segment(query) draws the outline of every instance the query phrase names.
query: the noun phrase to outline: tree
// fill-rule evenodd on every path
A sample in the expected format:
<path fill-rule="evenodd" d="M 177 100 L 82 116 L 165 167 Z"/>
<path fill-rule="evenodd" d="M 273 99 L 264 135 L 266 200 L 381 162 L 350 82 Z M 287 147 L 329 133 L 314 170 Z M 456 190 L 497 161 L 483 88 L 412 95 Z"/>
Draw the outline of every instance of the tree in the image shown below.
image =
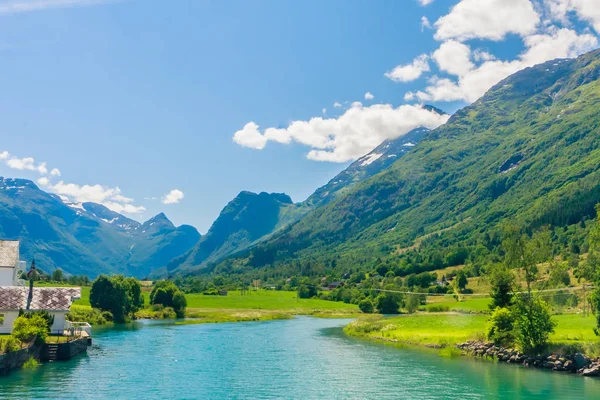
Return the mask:
<path fill-rule="evenodd" d="M 515 319 L 513 315 L 509 309 L 501 307 L 497 307 L 493 312 L 486 326 L 486 335 L 487 339 L 493 341 L 495 344 L 505 346 L 510 346 L 514 343 L 515 339 L 514 329 Z"/>
<path fill-rule="evenodd" d="M 554 328 L 557 324 L 552 320 L 550 309 L 546 303 L 540 299 L 536 298 L 532 299 L 526 293 L 516 297 L 515 304 L 511 310 L 515 320 L 516 333 L 517 341 L 525 354 L 535 354 L 541 351 L 546 347 L 548 339 L 550 333 L 554 332 Z"/>
<path fill-rule="evenodd" d="M 403 296 L 401 293 L 389 292 L 383 292 L 376 298 L 377 309 L 379 313 L 386 314 L 395 314 L 399 313 L 399 309 L 403 306 Z"/>
<path fill-rule="evenodd" d="M 466 274 L 465 271 L 461 269 L 461 270 L 458 271 L 454 281 L 456 286 L 457 286 L 458 290 L 463 291 L 466 287 L 468 283 L 468 279 Z"/>
<path fill-rule="evenodd" d="M 100 275 L 93 283 L 90 292 L 90 304 L 95 308 L 112 313 L 115 322 L 124 322 L 127 316 L 136 312 L 143 304 L 143 298 L 141 294 L 141 285 L 133 278 L 125 278 L 121 275 L 113 277 L 109 277 L 105 275 Z"/>
<path fill-rule="evenodd" d="M 530 238 L 520 232 L 518 228 L 512 226 L 505 229 L 505 237 L 502 243 L 505 254 L 505 265 L 509 268 L 513 268 L 522 271 L 526 282 L 527 292 L 515 297 L 515 303 L 512 308 L 512 312 L 515 318 L 515 324 L 517 335 L 517 340 L 525 353 L 534 353 L 539 351 L 546 345 L 549 334 L 553 332 L 555 324 L 551 317 L 550 310 L 547 304 L 532 293 L 532 284 L 537 278 L 539 273 L 538 264 L 552 259 L 551 240 L 550 232 L 546 229 L 536 233 Z"/>
<path fill-rule="evenodd" d="M 412 314 L 412 313 L 416 312 L 420 304 L 420 295 L 416 294 L 409 294 L 408 296 L 407 294 L 406 308 L 407 312 Z"/>
<path fill-rule="evenodd" d="M 167 280 L 163 280 L 158 282 L 154 287 L 150 295 L 150 303 L 153 305 L 160 304 L 166 307 L 172 307 L 179 319 L 185 316 L 185 309 L 187 305 L 184 293 L 171 281 Z"/>
<path fill-rule="evenodd" d="M 491 290 L 490 294 L 492 301 L 489 306 L 490 310 L 495 310 L 499 307 L 502 308 L 509 307 L 513 301 L 513 293 L 515 285 L 515 274 L 503 264 L 497 264 L 492 266 L 489 275 L 489 279 L 491 286 Z"/>
<path fill-rule="evenodd" d="M 52 274 L 52 280 L 56 282 L 62 282 L 64 279 L 64 275 L 62 270 L 60 269 L 56 269 Z"/>
<path fill-rule="evenodd" d="M 371 299 L 370 298 L 366 298 L 362 300 L 361 300 L 358 305 L 359 309 L 364 313 L 373 313 L 374 311 L 374 305 Z"/>

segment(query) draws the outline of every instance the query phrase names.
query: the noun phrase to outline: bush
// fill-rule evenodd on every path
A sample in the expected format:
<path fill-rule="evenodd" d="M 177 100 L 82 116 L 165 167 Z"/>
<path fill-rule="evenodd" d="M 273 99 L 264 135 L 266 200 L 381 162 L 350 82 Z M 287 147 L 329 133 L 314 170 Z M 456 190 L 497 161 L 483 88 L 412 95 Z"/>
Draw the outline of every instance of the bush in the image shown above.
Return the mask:
<path fill-rule="evenodd" d="M 18 350 L 21 348 L 19 340 L 18 340 L 12 336 L 9 336 L 5 338 L 0 338 L 0 354 L 6 353 Z"/>
<path fill-rule="evenodd" d="M 427 306 L 427 308 L 426 308 L 428 312 L 445 312 L 449 311 L 449 306 L 445 305 L 438 305 L 434 304 Z"/>
<path fill-rule="evenodd" d="M 74 322 L 87 322 L 91 325 L 103 325 L 112 322 L 113 318 L 112 314 L 107 311 L 103 311 L 96 309 L 92 308 L 82 307 L 73 306 L 66 316 L 66 320 Z"/>
<path fill-rule="evenodd" d="M 486 326 L 486 335 L 487 339 L 494 342 L 495 344 L 505 346 L 510 346 L 515 342 L 514 325 L 515 319 L 510 310 L 506 308 L 497 307 L 492 314 Z"/>
<path fill-rule="evenodd" d="M 13 325 L 12 336 L 24 343 L 29 343 L 35 338 L 37 342 L 44 342 L 47 337 L 49 332 L 49 328 L 47 320 L 37 313 L 28 318 L 22 315 L 16 319 Z"/>
<path fill-rule="evenodd" d="M 358 306 L 360 310 L 364 313 L 373 313 L 375 308 L 373 303 L 371 299 L 370 298 L 366 298 L 359 302 Z"/>

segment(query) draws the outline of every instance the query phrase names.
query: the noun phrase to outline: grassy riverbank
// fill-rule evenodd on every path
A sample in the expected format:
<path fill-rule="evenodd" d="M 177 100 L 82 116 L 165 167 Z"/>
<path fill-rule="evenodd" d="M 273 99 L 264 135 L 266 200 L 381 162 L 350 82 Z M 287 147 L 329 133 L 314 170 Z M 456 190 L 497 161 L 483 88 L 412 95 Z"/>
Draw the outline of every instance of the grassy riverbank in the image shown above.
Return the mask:
<path fill-rule="evenodd" d="M 440 348 L 452 346 L 470 340 L 483 340 L 487 317 L 486 315 L 467 314 L 452 312 L 445 313 L 423 313 L 384 318 L 379 316 L 375 317 L 360 318 L 346 326 L 345 331 L 348 335 L 382 342 L 409 345 Z M 589 355 L 600 355 L 600 348 L 598 340 L 593 331 L 595 324 L 595 319 L 592 315 L 585 318 L 577 314 L 554 315 L 557 325 L 555 331 L 550 337 L 550 348 L 558 351 L 563 348 L 576 346 Z"/>
<path fill-rule="evenodd" d="M 295 315 L 309 315 L 318 317 L 337 318 L 348 318 L 362 315 L 356 305 L 317 299 L 299 299 L 296 292 L 288 291 L 258 290 L 242 295 L 241 291 L 231 291 L 225 296 L 212 296 L 200 294 L 186 294 L 187 306 L 186 317 L 195 319 L 183 322 L 187 324 L 217 322 L 258 321 L 291 318 Z M 82 287 L 82 297 L 74 302 L 74 308 L 91 308 L 89 300 L 90 287 Z M 143 288 L 143 292 L 146 308 L 139 314 L 143 317 L 152 314 L 149 308 L 149 288 Z"/>

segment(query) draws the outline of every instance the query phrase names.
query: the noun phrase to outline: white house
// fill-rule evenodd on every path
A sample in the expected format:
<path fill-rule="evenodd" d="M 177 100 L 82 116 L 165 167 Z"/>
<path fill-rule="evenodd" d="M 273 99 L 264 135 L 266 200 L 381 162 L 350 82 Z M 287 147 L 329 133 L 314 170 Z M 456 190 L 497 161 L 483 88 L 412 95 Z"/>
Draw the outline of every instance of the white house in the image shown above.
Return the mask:
<path fill-rule="evenodd" d="M 81 298 L 81 288 L 51 287 L 28 287 L 24 285 L 24 281 L 19 279 L 20 271 L 24 270 L 24 262 L 19 261 L 19 241 L 12 241 L 0 240 L 0 334 L 7 334 L 11 333 L 14 321 L 18 316 L 20 310 L 32 311 L 45 310 L 54 315 L 54 322 L 51 328 L 53 334 L 62 334 L 70 326 L 65 319 L 73 300 Z"/>

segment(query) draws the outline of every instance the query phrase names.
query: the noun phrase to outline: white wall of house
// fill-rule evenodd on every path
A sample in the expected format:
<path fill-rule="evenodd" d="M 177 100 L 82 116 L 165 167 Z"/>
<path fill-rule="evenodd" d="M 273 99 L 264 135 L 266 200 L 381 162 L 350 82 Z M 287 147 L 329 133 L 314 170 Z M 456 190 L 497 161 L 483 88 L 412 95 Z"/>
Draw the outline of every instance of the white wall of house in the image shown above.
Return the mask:
<path fill-rule="evenodd" d="M 0 311 L 0 315 L 4 315 L 4 319 L 3 323 L 0 323 L 0 334 L 11 334 L 14 322 L 18 317 L 19 311 Z M 54 317 L 54 322 L 51 329 L 51 334 L 61 334 L 64 332 L 66 325 L 66 316 L 67 312 L 63 311 L 56 311 L 51 313 Z"/>
<path fill-rule="evenodd" d="M 15 268 L 0 267 L 0 286 L 12 286 L 14 281 L 14 276 Z"/>
<path fill-rule="evenodd" d="M 10 334 L 12 331 L 13 324 L 16 319 L 18 316 L 19 312 L 17 311 L 0 311 L 0 315 L 4 315 L 4 320 L 0 325 L 0 334 Z"/>
<path fill-rule="evenodd" d="M 51 312 L 51 313 L 54 317 L 54 322 L 52 326 L 51 330 L 53 334 L 58 333 L 62 334 L 64 332 L 66 323 L 66 316 L 67 312 L 59 311 Z"/>

